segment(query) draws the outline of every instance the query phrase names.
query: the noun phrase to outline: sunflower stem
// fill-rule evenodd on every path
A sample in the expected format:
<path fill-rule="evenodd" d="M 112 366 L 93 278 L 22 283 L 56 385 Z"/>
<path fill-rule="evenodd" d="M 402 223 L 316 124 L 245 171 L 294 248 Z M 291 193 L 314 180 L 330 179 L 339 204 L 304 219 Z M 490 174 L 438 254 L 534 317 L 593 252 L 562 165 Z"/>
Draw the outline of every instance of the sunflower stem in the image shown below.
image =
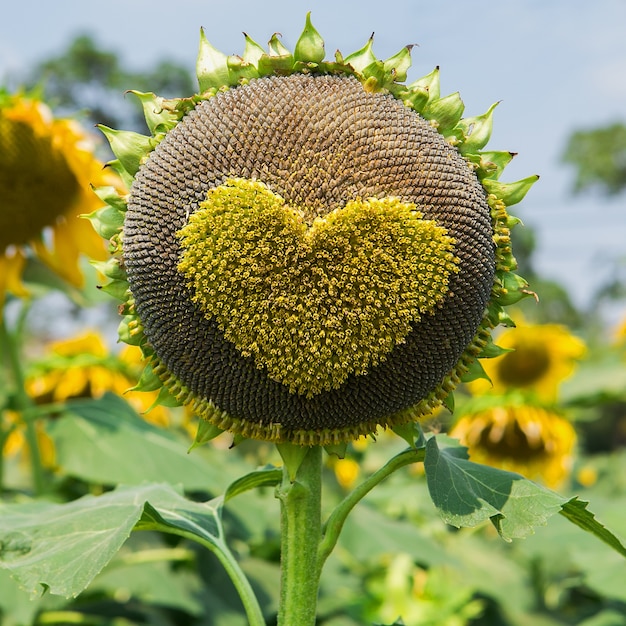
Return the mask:
<path fill-rule="evenodd" d="M 280 602 L 278 617 L 278 626 L 314 626 L 316 622 L 316 611 L 321 570 L 318 566 L 318 552 L 321 535 L 321 492 L 322 448 L 318 446 L 310 447 L 292 480 L 289 475 L 289 469 L 284 465 L 282 482 L 277 488 L 276 495 L 281 504 L 281 579 Z"/>
<path fill-rule="evenodd" d="M 36 430 L 36 424 L 32 414 L 34 403 L 26 391 L 23 370 L 20 358 L 18 345 L 26 310 L 23 310 L 17 325 L 17 331 L 12 334 L 7 327 L 5 318 L 0 321 L 0 343 L 4 346 L 8 360 L 8 364 L 12 375 L 15 388 L 15 407 L 21 414 L 25 427 L 25 437 L 30 454 L 30 458 L 34 491 L 37 496 L 44 492 L 44 476 Z"/>
<path fill-rule="evenodd" d="M 408 448 L 391 459 L 382 467 L 375 472 L 348 494 L 340 504 L 336 506 L 322 528 L 323 537 L 319 545 L 318 562 L 318 569 L 320 572 L 326 560 L 336 545 L 339 535 L 348 516 L 358 502 L 364 498 L 373 488 L 400 468 L 424 460 L 425 453 L 424 448 Z"/>

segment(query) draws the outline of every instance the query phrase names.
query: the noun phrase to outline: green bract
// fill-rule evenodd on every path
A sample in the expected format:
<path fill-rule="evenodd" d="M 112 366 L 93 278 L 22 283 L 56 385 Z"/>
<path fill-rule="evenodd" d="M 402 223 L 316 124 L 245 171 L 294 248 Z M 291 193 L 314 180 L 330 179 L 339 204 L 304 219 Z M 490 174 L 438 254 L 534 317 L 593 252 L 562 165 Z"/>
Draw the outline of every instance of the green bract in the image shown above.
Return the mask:
<path fill-rule="evenodd" d="M 483 115 L 465 119 L 459 94 L 440 97 L 438 69 L 410 84 L 404 84 L 411 61 L 409 46 L 384 62 L 373 55 L 371 39 L 356 53 L 326 61 L 323 41 L 308 19 L 292 54 L 274 35 L 266 51 L 247 36 L 243 56 L 225 56 L 202 36 L 197 67 L 200 93 L 192 98 L 167 100 L 151 94 L 137 94 L 143 105 L 150 137 L 103 128 L 118 159 L 111 164 L 128 182 L 131 194 L 123 199 L 108 188 L 97 191 L 108 206 L 91 216 L 99 232 L 111 240 L 112 260 L 100 267 L 112 280 L 107 289 L 123 300 L 120 338 L 141 347 L 149 363 L 138 388 L 162 389 L 162 402 L 188 404 L 217 431 L 225 428 L 243 436 L 308 445 L 334 444 L 417 419 L 445 401 L 462 378 L 481 374 L 475 358 L 494 354 L 490 329 L 510 321 L 503 307 L 530 293 L 524 280 L 516 275 L 508 231 L 517 221 L 505 208 L 521 200 L 537 177 L 502 184 L 498 179 L 513 154 L 483 150 L 491 134 L 493 107 Z"/>

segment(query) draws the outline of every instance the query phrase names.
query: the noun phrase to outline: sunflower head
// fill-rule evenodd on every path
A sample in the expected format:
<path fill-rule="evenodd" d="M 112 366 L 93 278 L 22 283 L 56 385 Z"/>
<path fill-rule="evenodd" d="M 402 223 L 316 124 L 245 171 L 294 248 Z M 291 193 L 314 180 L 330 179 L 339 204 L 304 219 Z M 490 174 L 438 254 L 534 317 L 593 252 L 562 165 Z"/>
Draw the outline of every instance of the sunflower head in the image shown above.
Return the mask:
<path fill-rule="evenodd" d="M 490 400 L 489 405 L 466 413 L 457 421 L 450 434 L 467 447 L 473 461 L 519 473 L 531 479 L 537 479 L 554 488 L 562 484 L 571 471 L 576 443 L 576 432 L 570 422 L 561 415 L 551 410 L 515 401 L 512 395 Z"/>
<path fill-rule="evenodd" d="M 475 395 L 490 390 L 496 393 L 511 391 L 519 391 L 527 393 L 544 402 L 555 402 L 560 384 L 573 373 L 577 361 L 583 357 L 586 351 L 583 341 L 570 333 L 567 328 L 554 324 L 527 324 L 521 323 L 513 330 L 507 330 L 498 336 L 498 345 L 506 351 L 496 358 L 485 360 L 482 366 L 492 382 L 482 379 L 471 383 L 471 390 Z"/>
<path fill-rule="evenodd" d="M 93 156 L 93 142 L 77 122 L 67 119 L 55 119 L 49 108 L 40 100 L 32 96 L 13 94 L 0 90 L 0 306 L 7 290 L 20 297 L 27 293 L 20 280 L 25 261 L 29 254 L 35 254 L 57 274 L 75 286 L 82 285 L 82 276 L 78 263 L 80 254 L 101 259 L 106 258 L 106 250 L 92 229 L 78 216 L 82 213 L 93 211 L 100 202 L 90 188 L 90 183 L 97 185 L 111 184 L 120 189 L 120 180 L 111 172 L 105 172 L 102 164 Z"/>
<path fill-rule="evenodd" d="M 371 38 L 358 52 L 325 61 L 323 40 L 308 19 L 292 53 L 274 35 L 265 50 L 247 36 L 243 56 L 223 56 L 202 35 L 197 67 L 200 93 L 191 98 L 170 100 L 139 92 L 151 137 L 103 128 L 117 158 L 112 164 L 131 186 L 128 197 L 100 190 L 107 206 L 91 216 L 98 231 L 111 241 L 112 259 L 100 267 L 113 280 L 106 288 L 122 300 L 121 338 L 141 347 L 149 363 L 142 381 L 149 390 L 162 385 L 178 402 L 187 404 L 218 429 L 229 429 L 244 436 L 306 445 L 336 443 L 416 419 L 444 401 L 489 343 L 490 329 L 508 320 L 503 307 L 528 294 L 525 281 L 516 275 L 508 231 L 516 221 L 505 209 L 521 199 L 537 177 L 509 184 L 498 180 L 512 153 L 482 150 L 491 135 L 493 107 L 483 115 L 463 119 L 464 106 L 458 94 L 440 97 L 438 69 L 408 85 L 404 83 L 411 60 L 409 46 L 384 62 L 373 55 Z"/>

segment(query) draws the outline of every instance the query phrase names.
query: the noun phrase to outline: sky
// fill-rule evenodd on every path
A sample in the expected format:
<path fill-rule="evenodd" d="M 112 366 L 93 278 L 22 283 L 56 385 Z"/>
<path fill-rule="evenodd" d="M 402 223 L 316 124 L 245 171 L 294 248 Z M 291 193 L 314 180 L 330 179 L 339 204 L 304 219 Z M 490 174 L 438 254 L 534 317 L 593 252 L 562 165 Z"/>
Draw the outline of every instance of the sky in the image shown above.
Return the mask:
<path fill-rule="evenodd" d="M 519 153 L 501 177 L 507 183 L 537 173 L 541 177 L 523 202 L 510 211 L 536 230 L 538 247 L 534 259 L 537 271 L 564 284 L 577 306 L 589 307 L 594 292 L 610 274 L 615 259 L 626 256 L 626 195 L 611 199 L 592 193 L 574 197 L 570 192 L 574 173 L 559 161 L 570 132 L 626 120 L 626 0 L 428 0 L 320 0 L 254 0 L 19 0 L 4 7 L 0 24 L 0 85 L 28 70 L 39 61 L 63 51 L 73 36 L 89 32 L 101 46 L 116 51 L 129 69 L 148 68 L 161 59 L 170 59 L 194 69 L 200 26 L 214 46 L 230 55 L 243 52 L 243 31 L 263 45 L 274 32 L 280 32 L 286 45 L 292 49 L 310 9 L 313 23 L 325 39 L 328 58 L 339 48 L 345 55 L 361 47 L 374 31 L 374 51 L 379 58 L 388 58 L 406 44 L 415 44 L 409 82 L 440 66 L 442 95 L 459 91 L 464 102 L 466 116 L 484 113 L 493 102 L 501 101 L 494 115 L 494 130 L 488 148 Z"/>

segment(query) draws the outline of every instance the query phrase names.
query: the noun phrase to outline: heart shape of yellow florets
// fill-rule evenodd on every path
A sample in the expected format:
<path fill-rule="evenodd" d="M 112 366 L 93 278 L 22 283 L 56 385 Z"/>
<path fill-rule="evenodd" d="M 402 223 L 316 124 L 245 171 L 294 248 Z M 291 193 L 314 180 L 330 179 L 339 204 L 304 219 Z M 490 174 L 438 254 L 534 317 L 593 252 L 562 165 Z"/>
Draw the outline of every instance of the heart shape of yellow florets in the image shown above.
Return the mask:
<path fill-rule="evenodd" d="M 192 292 L 192 299 L 209 319 L 215 319 L 228 340 L 246 357 L 253 357 L 257 366 L 266 370 L 269 377 L 288 386 L 291 392 L 311 397 L 324 390 L 338 388 L 350 374 L 362 374 L 381 361 L 410 333 L 412 323 L 433 312 L 448 292 L 448 276 L 457 270 L 453 239 L 434 220 L 425 220 L 414 204 L 395 198 L 354 200 L 307 225 L 304 218 L 308 211 L 291 206 L 261 182 L 237 179 L 210 190 L 206 199 L 178 234 L 183 252 L 178 266 Z"/>

